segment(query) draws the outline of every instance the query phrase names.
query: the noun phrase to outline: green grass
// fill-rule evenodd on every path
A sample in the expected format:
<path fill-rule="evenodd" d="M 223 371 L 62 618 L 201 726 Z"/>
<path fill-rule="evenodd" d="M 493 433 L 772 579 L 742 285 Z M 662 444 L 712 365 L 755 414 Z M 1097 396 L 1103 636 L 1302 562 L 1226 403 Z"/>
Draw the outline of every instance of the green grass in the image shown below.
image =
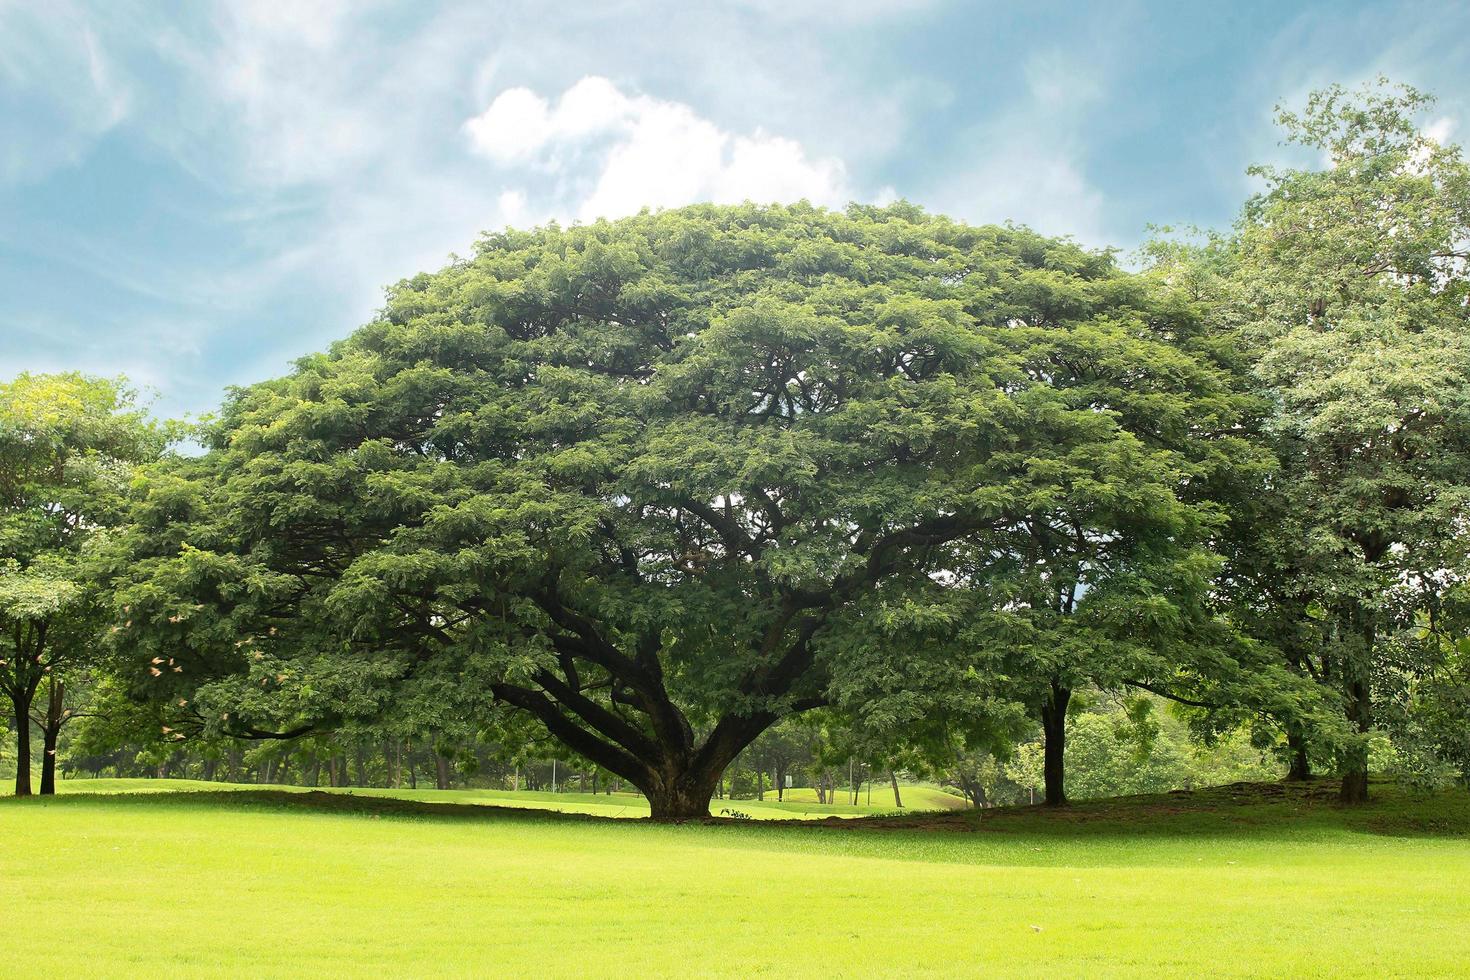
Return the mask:
<path fill-rule="evenodd" d="M 587 817 L 337 794 L 247 790 L 89 796 L 78 781 L 56 799 L 0 800 L 0 903 L 10 924 L 0 935 L 4 975 L 362 976 L 449 975 L 1111 975 L 1465 975 L 1470 957 L 1470 799 L 1463 792 L 1416 800 L 1384 785 L 1368 808 L 1342 810 L 1317 790 L 1231 789 L 1075 806 L 1070 812 L 971 811 L 815 824 L 723 822 L 673 827 Z"/>

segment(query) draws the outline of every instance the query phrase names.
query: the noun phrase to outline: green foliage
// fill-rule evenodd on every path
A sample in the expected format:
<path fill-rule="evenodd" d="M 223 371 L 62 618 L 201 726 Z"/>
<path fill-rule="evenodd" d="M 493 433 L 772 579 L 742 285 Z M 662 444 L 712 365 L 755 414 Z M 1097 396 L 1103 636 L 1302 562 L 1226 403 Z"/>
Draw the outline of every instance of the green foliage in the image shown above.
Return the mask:
<path fill-rule="evenodd" d="M 1311 94 L 1301 110 L 1278 112 L 1287 140 L 1320 155 L 1313 169 L 1252 168 L 1266 188 L 1246 205 L 1234 239 L 1159 246 L 1151 252 L 1159 275 L 1197 305 L 1219 336 L 1238 349 L 1233 366 L 1239 380 L 1267 397 L 1271 409 L 1258 434 L 1276 465 L 1228 499 L 1233 518 L 1219 548 L 1228 559 L 1219 585 L 1236 622 L 1294 671 L 1319 683 L 1341 706 L 1352 731 L 1275 712 L 1302 743 L 1340 749 L 1349 797 L 1364 794 L 1367 741 L 1374 726 L 1437 661 L 1439 646 L 1465 634 L 1465 622 L 1448 594 L 1470 569 L 1470 542 L 1464 522 L 1470 489 L 1470 342 L 1465 310 L 1470 233 L 1470 171 L 1458 146 L 1439 144 L 1421 131 L 1418 118 L 1433 101 L 1421 92 L 1381 80 L 1354 91 L 1335 86 Z"/>
<path fill-rule="evenodd" d="M 1246 733 L 1237 729 L 1207 742 L 1194 736 L 1187 721 L 1160 699 L 1144 696 L 1118 700 L 1104 698 L 1094 707 L 1073 711 L 1067 736 L 1066 759 L 1069 798 L 1085 799 L 1189 790 L 1231 783 L 1274 781 L 1282 776 L 1282 765 L 1268 752 L 1252 746 Z M 1040 793 L 1044 787 L 1040 744 L 1029 741 L 1018 747 L 1014 757 L 1001 768 L 1005 776 L 1020 788 Z M 1005 794 L 1000 802 L 1024 802 L 1030 797 Z"/>
<path fill-rule="evenodd" d="M 1011 725 L 994 664 L 959 627 L 975 610 L 939 573 L 960 568 L 996 604 L 1030 589 L 1092 590 L 1076 638 L 1036 638 L 1036 649 L 1055 647 L 1081 673 L 1174 674 L 1171 656 L 1211 627 L 1197 600 L 1212 566 L 1201 539 L 1216 517 L 1188 488 L 1250 454 L 1229 431 L 1243 408 L 1210 359 L 1172 341 L 1178 313 L 1102 255 L 1013 228 L 969 228 L 899 204 L 887 209 L 696 207 L 589 226 L 487 235 L 473 258 L 399 284 L 380 318 L 287 377 L 237 392 L 205 437 L 211 452 L 149 481 L 126 599 L 132 620 L 120 642 L 152 654 L 159 691 L 193 690 L 203 725 L 317 727 L 382 711 L 396 685 L 436 684 L 439 696 L 502 701 L 530 713 L 577 753 L 650 789 L 672 782 L 706 793 L 717 771 L 778 717 L 825 703 L 864 713 L 877 730 L 918 729 L 965 706 L 969 727 L 1000 734 Z M 1044 522 L 1059 563 L 1039 578 L 1021 559 Z M 1143 636 L 1172 627 L 1180 643 L 1140 664 Z"/>
<path fill-rule="evenodd" d="M 47 676 L 55 693 L 41 726 L 53 743 L 56 729 L 71 715 L 61 707 L 63 674 L 95 660 L 106 619 L 107 538 L 128 516 L 127 491 L 137 465 L 159 458 L 173 430 L 150 421 L 125 382 L 73 374 L 23 375 L 0 385 L 0 687 L 12 704 L 20 752 L 17 791 L 29 792 L 29 734 L 32 700 Z"/>

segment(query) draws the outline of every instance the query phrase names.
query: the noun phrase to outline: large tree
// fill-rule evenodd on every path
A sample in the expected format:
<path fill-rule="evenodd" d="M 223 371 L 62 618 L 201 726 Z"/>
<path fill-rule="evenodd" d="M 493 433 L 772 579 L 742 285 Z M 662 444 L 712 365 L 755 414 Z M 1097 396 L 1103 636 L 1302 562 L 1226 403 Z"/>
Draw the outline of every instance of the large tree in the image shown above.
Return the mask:
<path fill-rule="evenodd" d="M 379 317 L 324 355 L 303 359 L 294 374 L 235 393 L 207 437 L 209 455 L 157 478 L 143 503 L 123 643 L 146 653 L 153 686 L 197 712 L 198 723 L 246 733 L 311 731 L 378 703 L 364 690 L 435 674 L 532 716 L 572 750 L 642 789 L 657 820 L 702 816 L 724 766 L 779 718 L 842 698 L 879 658 L 920 687 L 926 640 L 960 561 L 974 565 L 977 542 L 1020 526 L 1043 500 L 1067 498 L 1079 472 L 1044 461 L 1096 451 L 1105 468 L 1125 444 L 1116 415 L 1027 368 L 1032 326 L 1064 334 L 1090 322 L 1131 323 L 1146 315 L 1143 286 L 1102 256 L 1016 228 L 971 228 L 900 205 L 837 213 L 808 207 L 697 207 L 588 226 L 486 235 L 473 258 L 399 284 Z M 1171 495 L 1182 473 L 1134 490 L 1123 466 L 1114 494 Z M 247 687 L 279 696 L 232 704 L 222 693 Z"/>
<path fill-rule="evenodd" d="M 166 444 L 166 429 L 149 420 L 125 383 L 75 374 L 22 375 L 0 386 L 0 688 L 11 702 L 17 739 L 16 796 L 31 794 L 31 730 L 33 720 L 43 732 L 42 794 L 54 792 L 57 736 L 69 714 L 65 706 L 65 673 L 95 655 L 106 618 L 102 565 L 95 554 L 99 536 L 125 519 L 127 487 L 135 465 L 157 458 Z M 42 683 L 48 684 L 45 711 L 33 717 L 33 703 Z"/>
<path fill-rule="evenodd" d="M 1467 505 L 1470 501 L 1470 275 L 1470 172 L 1458 147 L 1433 140 L 1419 128 L 1428 96 L 1380 81 L 1353 92 L 1336 86 L 1312 94 L 1302 111 L 1279 113 L 1288 141 L 1305 147 L 1326 164 L 1302 169 L 1255 168 L 1267 188 L 1248 204 L 1239 229 L 1236 316 L 1254 356 L 1256 374 L 1277 407 L 1270 439 L 1280 461 L 1260 539 L 1275 585 L 1258 591 L 1294 664 L 1338 690 L 1356 734 L 1341 751 L 1342 799 L 1354 803 L 1367 797 L 1367 738 L 1374 725 L 1375 691 L 1396 672 L 1409 635 L 1435 629 L 1444 591 L 1467 571 Z"/>

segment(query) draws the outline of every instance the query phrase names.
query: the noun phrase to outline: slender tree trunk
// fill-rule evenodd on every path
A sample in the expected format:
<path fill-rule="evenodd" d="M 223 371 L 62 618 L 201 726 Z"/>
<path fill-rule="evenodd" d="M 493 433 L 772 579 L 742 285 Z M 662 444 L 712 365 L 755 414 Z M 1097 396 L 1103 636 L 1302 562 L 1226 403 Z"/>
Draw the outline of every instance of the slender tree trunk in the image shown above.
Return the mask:
<path fill-rule="evenodd" d="M 1368 801 L 1368 759 L 1367 738 L 1372 726 L 1371 667 L 1377 631 L 1369 613 L 1361 608 L 1356 608 L 1352 617 L 1353 623 L 1359 635 L 1362 650 L 1354 651 L 1358 657 L 1349 656 L 1345 672 L 1348 717 L 1359 737 L 1343 754 L 1341 764 L 1342 784 L 1339 799 L 1346 804 L 1360 804 Z"/>
<path fill-rule="evenodd" d="M 896 772 L 890 769 L 890 780 L 894 795 L 896 808 L 902 808 L 903 806 L 901 799 L 899 785 L 896 776 Z"/>
<path fill-rule="evenodd" d="M 48 725 L 42 728 L 43 742 L 42 770 L 39 791 L 40 795 L 54 795 L 56 791 L 56 763 L 57 747 L 59 736 L 59 726 Z"/>
<path fill-rule="evenodd" d="M 30 710 L 33 693 L 26 697 L 24 691 L 11 691 L 16 732 L 16 764 L 15 797 L 32 796 L 31 759 L 31 727 Z"/>
<path fill-rule="evenodd" d="M 1371 698 L 1366 681 L 1356 680 L 1348 684 L 1348 716 L 1360 737 L 1357 743 L 1344 750 L 1342 760 L 1342 784 L 1339 798 L 1341 802 L 1349 804 L 1360 804 L 1368 801 L 1368 755 L 1366 738 L 1371 726 Z"/>
<path fill-rule="evenodd" d="M 396 739 L 385 738 L 383 744 L 386 773 L 386 782 L 389 787 L 397 788 L 400 784 L 400 763 L 401 755 L 399 751 L 399 745 Z"/>
<path fill-rule="evenodd" d="M 43 745 L 42 774 L 40 788 L 40 795 L 54 795 L 56 779 L 56 758 L 60 730 L 63 722 L 64 684 L 52 675 L 49 685 L 45 723 L 42 727 Z"/>
<path fill-rule="evenodd" d="M 1050 686 L 1051 690 L 1041 709 L 1044 739 L 1044 771 L 1045 803 L 1049 806 L 1061 806 L 1067 803 L 1064 785 L 1066 725 L 1066 714 L 1072 691 L 1061 683 L 1059 679 L 1053 678 Z"/>

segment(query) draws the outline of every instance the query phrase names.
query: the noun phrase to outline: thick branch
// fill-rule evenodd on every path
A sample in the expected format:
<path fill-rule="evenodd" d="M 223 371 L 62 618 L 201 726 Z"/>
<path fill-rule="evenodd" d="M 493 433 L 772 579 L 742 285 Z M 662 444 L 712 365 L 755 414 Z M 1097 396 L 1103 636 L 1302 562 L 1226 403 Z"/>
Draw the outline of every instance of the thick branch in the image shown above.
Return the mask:
<path fill-rule="evenodd" d="M 627 779 L 642 788 L 650 784 L 647 768 L 638 760 L 626 752 L 602 741 L 572 721 L 551 701 L 542 693 L 511 684 L 497 683 L 490 686 L 495 698 L 527 711 L 536 716 L 549 731 L 564 744 L 596 764 Z"/>
<path fill-rule="evenodd" d="M 587 697 L 568 684 L 564 683 L 549 671 L 541 670 L 535 674 L 535 681 L 555 700 L 573 712 L 598 733 L 616 743 L 635 757 L 652 760 L 660 755 L 659 748 L 647 735 L 614 714 L 596 701 Z"/>

